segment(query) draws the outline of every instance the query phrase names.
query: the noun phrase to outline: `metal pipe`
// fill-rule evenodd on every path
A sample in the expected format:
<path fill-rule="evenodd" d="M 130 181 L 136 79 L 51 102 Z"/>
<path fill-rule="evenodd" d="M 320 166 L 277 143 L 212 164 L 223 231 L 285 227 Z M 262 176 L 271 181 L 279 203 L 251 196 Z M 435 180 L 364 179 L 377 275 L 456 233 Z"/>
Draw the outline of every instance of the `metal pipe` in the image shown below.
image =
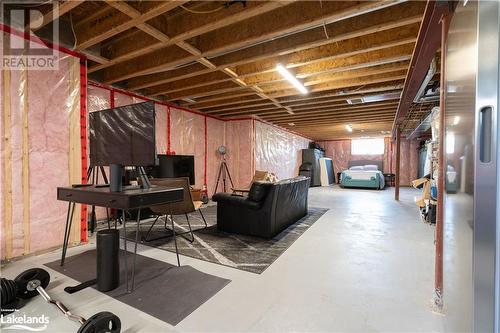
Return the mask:
<path fill-rule="evenodd" d="M 399 201 L 400 193 L 400 162 L 401 134 L 401 130 L 399 126 L 398 126 L 396 130 L 396 154 L 395 175 L 395 200 Z"/>
<path fill-rule="evenodd" d="M 439 131 L 438 138 L 439 142 L 438 151 L 438 165 L 437 194 L 437 201 L 435 241 L 435 276 L 434 303 L 440 310 L 443 306 L 443 251 L 444 225 L 444 202 L 445 180 L 445 121 L 446 111 L 445 88 L 446 80 L 445 73 L 447 45 L 447 37 L 451 15 L 443 15 L 441 22 L 441 62 L 440 85 L 440 101 L 439 124 Z"/>

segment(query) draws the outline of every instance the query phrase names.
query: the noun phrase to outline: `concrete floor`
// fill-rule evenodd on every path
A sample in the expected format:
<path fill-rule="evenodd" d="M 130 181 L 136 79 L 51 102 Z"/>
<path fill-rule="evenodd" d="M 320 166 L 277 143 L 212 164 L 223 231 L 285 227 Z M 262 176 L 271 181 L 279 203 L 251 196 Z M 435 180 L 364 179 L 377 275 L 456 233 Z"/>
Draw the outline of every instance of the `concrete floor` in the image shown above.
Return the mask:
<path fill-rule="evenodd" d="M 76 282 L 51 270 L 50 294 L 64 303 L 76 313 L 87 317 L 99 311 L 110 310 L 122 319 L 122 332 L 210 331 L 215 332 L 321 331 L 326 332 L 436 332 L 444 330 L 443 316 L 432 312 L 431 304 L 434 273 L 434 227 L 421 223 L 412 198 L 419 192 L 406 188 L 402 190 L 400 202 L 393 201 L 393 188 L 382 191 L 341 189 L 337 187 L 310 189 L 310 206 L 331 208 L 328 212 L 309 229 L 274 263 L 262 274 L 258 275 L 186 257 L 181 258 L 183 265 L 190 265 L 201 271 L 233 280 L 230 284 L 180 323 L 174 327 L 112 299 L 92 289 L 87 289 L 75 295 L 67 295 L 62 288 Z M 78 325 L 64 318 L 56 309 L 37 296 L 20 312 L 33 315 L 43 313 L 51 318 L 47 332 L 76 332 Z M 24 259 L 3 267 L 2 276 L 11 277 L 26 269 L 59 258 L 60 251 Z M 161 250 L 140 246 L 139 253 L 174 264 L 176 255 Z M 94 246 L 91 244 L 70 249 L 69 255 L 84 251 Z"/>

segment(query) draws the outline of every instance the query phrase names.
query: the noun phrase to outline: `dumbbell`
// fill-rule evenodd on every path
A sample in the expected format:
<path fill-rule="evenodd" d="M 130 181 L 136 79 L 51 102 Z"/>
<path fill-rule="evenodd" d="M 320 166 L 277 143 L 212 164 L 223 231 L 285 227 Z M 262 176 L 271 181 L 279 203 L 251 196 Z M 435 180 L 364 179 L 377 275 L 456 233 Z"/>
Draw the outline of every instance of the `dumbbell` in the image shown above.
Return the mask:
<path fill-rule="evenodd" d="M 87 319 L 77 315 L 72 314 L 63 303 L 52 299 L 45 289 L 48 285 L 50 280 L 50 276 L 48 272 L 40 268 L 32 268 L 22 273 L 16 277 L 14 281 L 17 288 L 17 296 L 22 299 L 28 299 L 37 296 L 38 294 L 42 296 L 46 302 L 53 304 L 69 319 L 78 322 L 82 325 L 78 330 L 77 333 L 118 333 L 121 331 L 121 322 L 119 317 L 110 312 L 100 312 Z M 3 287 L 2 289 L 2 297 L 3 295 Z"/>

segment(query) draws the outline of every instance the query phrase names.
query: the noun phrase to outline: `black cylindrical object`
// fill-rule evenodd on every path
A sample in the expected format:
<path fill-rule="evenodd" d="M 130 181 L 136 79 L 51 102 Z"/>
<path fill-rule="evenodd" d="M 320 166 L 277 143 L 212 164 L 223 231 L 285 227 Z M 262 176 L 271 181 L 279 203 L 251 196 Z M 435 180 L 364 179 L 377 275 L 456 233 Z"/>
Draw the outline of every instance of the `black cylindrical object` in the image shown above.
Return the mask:
<path fill-rule="evenodd" d="M 119 283 L 119 231 L 116 229 L 110 229 L 106 230 L 97 231 L 97 290 L 104 292 L 112 290 L 118 287 Z"/>
<path fill-rule="evenodd" d="M 122 166 L 118 164 L 110 164 L 110 191 L 113 192 L 121 192 L 122 190 Z"/>

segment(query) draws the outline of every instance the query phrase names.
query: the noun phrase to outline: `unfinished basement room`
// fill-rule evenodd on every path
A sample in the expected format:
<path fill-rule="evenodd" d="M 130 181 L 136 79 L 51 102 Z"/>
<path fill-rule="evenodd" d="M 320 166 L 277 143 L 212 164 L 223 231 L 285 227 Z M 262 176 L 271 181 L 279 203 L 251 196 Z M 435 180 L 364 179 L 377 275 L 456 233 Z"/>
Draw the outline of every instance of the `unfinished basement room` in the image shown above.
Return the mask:
<path fill-rule="evenodd" d="M 401 332 L 500 333 L 500 0 L 338 0 L 201 0 L 0 0 L 1 57 L 0 88 L 0 332 L 97 333 L 232 332 Z"/>

